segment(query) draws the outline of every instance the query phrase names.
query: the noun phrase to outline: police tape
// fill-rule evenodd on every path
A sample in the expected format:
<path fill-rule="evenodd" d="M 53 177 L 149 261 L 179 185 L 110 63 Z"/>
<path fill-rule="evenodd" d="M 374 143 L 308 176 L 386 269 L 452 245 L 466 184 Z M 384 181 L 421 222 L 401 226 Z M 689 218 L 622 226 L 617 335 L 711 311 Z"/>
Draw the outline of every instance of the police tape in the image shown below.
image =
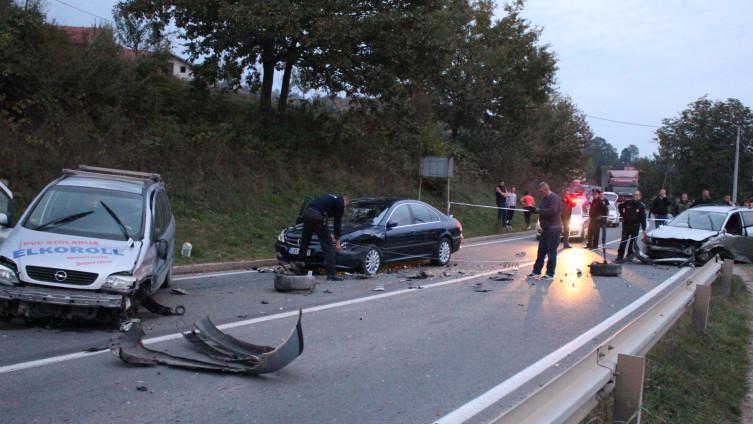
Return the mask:
<path fill-rule="evenodd" d="M 533 210 L 526 209 L 512 208 L 507 208 L 495 206 L 483 205 L 472 204 L 459 202 L 448 202 L 452 205 L 456 205 L 476 207 L 493 209 L 502 210 L 508 210 L 526 212 L 533 212 Z"/>

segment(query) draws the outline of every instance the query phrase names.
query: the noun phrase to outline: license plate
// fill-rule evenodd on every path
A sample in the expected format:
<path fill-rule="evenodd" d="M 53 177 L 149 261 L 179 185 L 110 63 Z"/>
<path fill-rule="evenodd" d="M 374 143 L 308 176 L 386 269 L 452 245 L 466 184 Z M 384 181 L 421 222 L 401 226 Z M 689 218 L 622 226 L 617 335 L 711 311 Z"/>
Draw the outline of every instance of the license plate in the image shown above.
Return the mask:
<path fill-rule="evenodd" d="M 288 250 L 290 255 L 298 255 L 300 251 L 300 249 L 296 247 L 290 247 Z M 306 255 L 306 256 L 310 256 L 311 255 L 311 251 L 312 250 L 308 249 Z"/>

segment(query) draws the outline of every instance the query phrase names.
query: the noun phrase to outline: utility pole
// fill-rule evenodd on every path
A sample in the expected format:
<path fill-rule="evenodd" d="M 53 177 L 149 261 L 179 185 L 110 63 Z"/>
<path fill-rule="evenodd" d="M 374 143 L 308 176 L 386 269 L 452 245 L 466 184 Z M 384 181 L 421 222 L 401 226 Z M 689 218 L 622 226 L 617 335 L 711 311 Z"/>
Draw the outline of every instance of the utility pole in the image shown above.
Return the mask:
<path fill-rule="evenodd" d="M 738 191 L 738 179 L 739 157 L 739 152 L 741 133 L 741 128 L 738 124 L 737 131 L 736 148 L 734 165 L 733 182 L 732 197 L 732 201 L 737 205 L 738 197 L 737 198 Z"/>

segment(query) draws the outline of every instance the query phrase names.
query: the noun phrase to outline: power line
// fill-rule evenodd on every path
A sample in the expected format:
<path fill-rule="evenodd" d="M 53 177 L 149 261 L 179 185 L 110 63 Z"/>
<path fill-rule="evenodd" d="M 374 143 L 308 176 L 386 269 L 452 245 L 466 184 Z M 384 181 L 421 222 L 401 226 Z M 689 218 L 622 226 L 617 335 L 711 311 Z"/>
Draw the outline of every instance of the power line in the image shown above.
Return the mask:
<path fill-rule="evenodd" d="M 645 127 L 656 128 L 660 128 L 660 126 L 656 125 L 637 123 L 625 121 L 616 120 L 607 118 L 599 117 L 591 115 L 586 114 L 587 117 L 594 119 L 612 122 L 621 124 L 626 125 Z"/>
<path fill-rule="evenodd" d="M 103 17 L 71 4 L 61 0 L 53 0 L 59 3 L 67 6 L 81 12 L 97 18 L 106 21 L 112 24 L 112 20 Z"/>

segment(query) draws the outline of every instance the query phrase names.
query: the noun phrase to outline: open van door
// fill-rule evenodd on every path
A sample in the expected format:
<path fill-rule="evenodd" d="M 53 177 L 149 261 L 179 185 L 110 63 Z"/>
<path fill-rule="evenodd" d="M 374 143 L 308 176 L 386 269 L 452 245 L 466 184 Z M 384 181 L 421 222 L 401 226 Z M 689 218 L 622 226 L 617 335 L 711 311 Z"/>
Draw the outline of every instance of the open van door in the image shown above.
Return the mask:
<path fill-rule="evenodd" d="M 13 226 L 12 218 L 13 206 L 13 195 L 9 188 L 2 182 L 0 182 L 0 244 L 7 237 Z"/>

